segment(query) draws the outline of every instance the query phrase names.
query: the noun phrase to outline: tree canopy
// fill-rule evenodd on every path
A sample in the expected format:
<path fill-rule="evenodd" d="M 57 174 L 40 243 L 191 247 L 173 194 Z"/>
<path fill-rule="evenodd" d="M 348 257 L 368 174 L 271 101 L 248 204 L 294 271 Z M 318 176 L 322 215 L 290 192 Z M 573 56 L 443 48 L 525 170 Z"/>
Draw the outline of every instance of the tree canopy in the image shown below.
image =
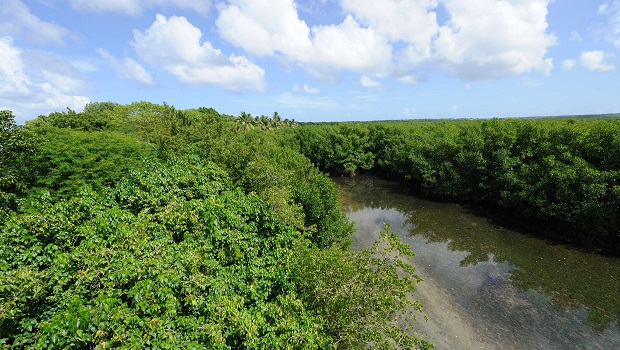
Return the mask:
<path fill-rule="evenodd" d="M 10 197 L 11 207 L 3 206 L 0 233 L 0 348 L 69 349 L 97 348 L 326 349 L 378 347 L 432 349 L 432 345 L 412 329 L 422 307 L 415 300 L 415 276 L 409 259 L 411 252 L 386 228 L 381 242 L 362 252 L 348 251 L 353 224 L 337 209 L 338 188 L 302 154 L 284 144 L 275 129 L 292 128 L 278 115 L 257 120 L 276 127 L 239 128 L 239 118 L 220 114 L 210 108 L 179 110 L 166 104 L 138 102 L 127 105 L 112 103 L 90 103 L 83 112 L 67 111 L 39 117 L 22 127 L 14 124 L 11 112 L 3 112 L 0 155 L 3 196 Z"/>

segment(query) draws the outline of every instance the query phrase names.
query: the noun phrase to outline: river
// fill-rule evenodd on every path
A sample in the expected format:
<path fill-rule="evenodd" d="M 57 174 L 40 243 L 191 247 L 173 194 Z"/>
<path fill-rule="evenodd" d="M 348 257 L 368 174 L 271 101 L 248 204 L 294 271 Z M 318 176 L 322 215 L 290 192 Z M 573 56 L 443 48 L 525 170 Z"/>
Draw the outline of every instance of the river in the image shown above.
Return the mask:
<path fill-rule="evenodd" d="M 500 350 L 545 349 L 620 349 L 620 332 L 617 324 L 620 319 L 620 258 L 582 249 L 550 239 L 512 230 L 478 214 L 462 205 L 429 201 L 411 195 L 405 186 L 400 183 L 369 176 L 358 176 L 349 178 L 333 178 L 341 189 L 339 198 L 341 210 L 352 220 L 356 222 L 353 249 L 362 249 L 371 245 L 386 221 L 413 250 L 416 274 L 425 280 L 418 284 L 414 298 L 423 304 L 428 321 L 416 325 L 417 333 L 425 333 L 437 349 L 496 349 Z"/>

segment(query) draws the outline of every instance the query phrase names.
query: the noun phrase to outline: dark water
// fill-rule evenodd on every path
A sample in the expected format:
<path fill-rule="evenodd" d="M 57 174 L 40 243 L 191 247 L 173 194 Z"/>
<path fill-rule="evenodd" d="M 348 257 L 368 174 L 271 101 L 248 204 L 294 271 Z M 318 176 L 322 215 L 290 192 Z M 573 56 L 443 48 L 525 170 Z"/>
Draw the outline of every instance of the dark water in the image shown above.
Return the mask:
<path fill-rule="evenodd" d="M 620 258 L 583 250 L 543 238 L 502 227 L 457 204 L 429 202 L 412 196 L 398 183 L 367 176 L 359 176 L 351 178 L 334 178 L 335 182 L 341 186 L 340 207 L 357 225 L 353 249 L 361 249 L 371 244 L 386 222 L 413 248 L 417 275 L 426 280 L 418 285 L 415 298 L 422 302 L 429 321 L 418 325 L 418 331 L 428 334 L 430 340 L 440 349 L 620 349 L 620 332 L 618 328 L 620 317 Z"/>

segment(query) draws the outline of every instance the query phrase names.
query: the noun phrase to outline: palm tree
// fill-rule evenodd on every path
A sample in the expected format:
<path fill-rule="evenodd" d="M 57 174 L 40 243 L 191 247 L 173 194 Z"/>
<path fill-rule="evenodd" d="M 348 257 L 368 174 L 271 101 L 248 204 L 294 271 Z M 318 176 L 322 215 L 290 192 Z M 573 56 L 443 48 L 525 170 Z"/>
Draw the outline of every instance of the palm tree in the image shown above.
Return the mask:
<path fill-rule="evenodd" d="M 260 125 L 261 129 L 267 131 L 272 130 L 271 120 L 266 116 L 263 115 L 257 118 L 257 124 Z"/>
<path fill-rule="evenodd" d="M 290 119 L 284 119 L 283 124 L 286 126 L 291 127 L 293 128 L 297 126 L 297 124 L 294 119 L 288 120 Z"/>
<path fill-rule="evenodd" d="M 254 120 L 251 115 L 251 114 L 247 113 L 244 111 L 242 111 L 240 117 L 235 121 L 240 125 L 238 129 L 239 130 L 249 130 L 253 128 L 254 126 Z"/>
<path fill-rule="evenodd" d="M 274 112 L 273 117 L 273 121 L 276 128 L 280 128 L 278 127 L 282 126 L 282 120 L 278 112 Z"/>

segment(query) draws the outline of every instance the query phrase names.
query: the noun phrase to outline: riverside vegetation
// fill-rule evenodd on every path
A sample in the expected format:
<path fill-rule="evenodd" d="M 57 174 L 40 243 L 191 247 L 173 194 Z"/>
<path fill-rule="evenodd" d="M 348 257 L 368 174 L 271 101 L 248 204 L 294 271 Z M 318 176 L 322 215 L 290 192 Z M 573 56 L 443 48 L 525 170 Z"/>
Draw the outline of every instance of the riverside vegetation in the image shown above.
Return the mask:
<path fill-rule="evenodd" d="M 620 119 L 616 116 L 601 117 L 532 118 L 520 119 L 406 121 L 359 123 L 333 123 L 307 124 L 295 129 L 282 131 L 291 146 L 307 156 L 323 170 L 335 175 L 349 175 L 370 171 L 385 176 L 407 181 L 421 194 L 432 199 L 470 203 L 482 208 L 489 208 L 492 214 L 521 224 L 528 223 L 528 228 L 563 239 L 620 253 L 620 137 Z"/>
<path fill-rule="evenodd" d="M 386 228 L 374 247 L 356 253 L 348 250 L 353 225 L 338 211 L 336 185 L 289 143 L 296 124 L 278 116 L 254 118 L 244 112 L 240 117 L 224 116 L 209 108 L 178 110 L 169 105 L 140 102 L 129 104 L 91 103 L 80 113 L 71 110 L 44 115 L 19 127 L 10 111 L 0 111 L 0 348 L 66 349 L 147 348 L 271 349 L 432 348 L 432 344 L 414 332 L 414 318 L 423 319 L 421 305 L 414 300 L 416 278 L 410 262 L 411 250 Z"/>
<path fill-rule="evenodd" d="M 0 348 L 203 348 L 226 349 L 283 348 L 432 348 L 432 344 L 415 332 L 415 319 L 423 319 L 421 305 L 415 301 L 415 278 L 408 247 L 386 228 L 380 242 L 361 252 L 348 251 L 353 225 L 337 209 L 338 190 L 323 170 L 337 176 L 370 171 L 410 182 L 420 194 L 436 199 L 473 203 L 509 218 L 516 218 L 562 238 L 620 252 L 620 121 L 614 118 L 515 119 L 299 124 L 279 116 L 223 115 L 210 108 L 178 110 L 171 106 L 140 102 L 124 105 L 109 102 L 88 104 L 83 112 L 55 112 L 18 126 L 9 110 L 0 113 Z"/>

